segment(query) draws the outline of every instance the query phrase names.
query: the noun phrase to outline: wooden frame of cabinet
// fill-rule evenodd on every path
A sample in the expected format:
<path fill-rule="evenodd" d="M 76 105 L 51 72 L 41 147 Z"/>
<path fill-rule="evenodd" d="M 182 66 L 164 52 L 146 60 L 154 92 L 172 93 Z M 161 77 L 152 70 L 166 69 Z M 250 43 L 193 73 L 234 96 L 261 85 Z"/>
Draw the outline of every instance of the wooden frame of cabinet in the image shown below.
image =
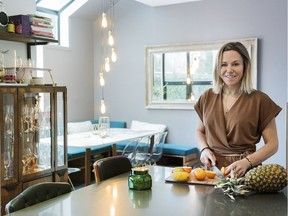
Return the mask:
<path fill-rule="evenodd" d="M 41 182 L 63 181 L 67 182 L 67 168 L 68 164 L 67 151 L 67 91 L 66 87 L 60 86 L 18 86 L 17 84 L 9 86 L 0 86 L 0 121 L 4 123 L 0 127 L 1 164 L 1 197 L 2 213 L 7 202 L 16 196 L 23 190 L 32 185 Z M 3 148 L 8 142 L 13 150 L 13 159 L 8 172 L 4 165 L 4 153 L 8 150 Z M 9 128 L 7 122 L 9 122 L 11 117 L 13 124 L 13 138 L 11 144 L 5 133 Z M 37 160 L 35 165 L 30 163 L 26 163 L 27 153 L 27 144 L 29 150 Z M 13 115 L 9 116 L 9 121 L 7 121 L 7 110 L 9 107 L 12 111 Z M 26 105 L 29 109 L 29 120 L 26 120 Z M 28 134 L 32 135 L 28 141 Z M 38 107 L 38 103 L 42 102 Z M 32 130 L 33 127 L 37 129 Z M 34 151 L 36 148 L 36 154 Z"/>

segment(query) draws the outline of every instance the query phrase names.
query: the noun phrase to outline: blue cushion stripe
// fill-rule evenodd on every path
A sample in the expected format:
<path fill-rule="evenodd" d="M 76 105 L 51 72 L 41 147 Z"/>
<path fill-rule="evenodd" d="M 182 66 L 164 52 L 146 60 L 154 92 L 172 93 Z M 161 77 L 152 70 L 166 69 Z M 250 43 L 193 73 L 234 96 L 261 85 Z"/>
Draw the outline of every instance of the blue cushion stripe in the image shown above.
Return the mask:
<path fill-rule="evenodd" d="M 185 145 L 173 144 L 164 144 L 163 149 L 163 154 L 167 154 L 176 155 L 186 156 L 194 153 L 198 153 L 198 148 Z"/>

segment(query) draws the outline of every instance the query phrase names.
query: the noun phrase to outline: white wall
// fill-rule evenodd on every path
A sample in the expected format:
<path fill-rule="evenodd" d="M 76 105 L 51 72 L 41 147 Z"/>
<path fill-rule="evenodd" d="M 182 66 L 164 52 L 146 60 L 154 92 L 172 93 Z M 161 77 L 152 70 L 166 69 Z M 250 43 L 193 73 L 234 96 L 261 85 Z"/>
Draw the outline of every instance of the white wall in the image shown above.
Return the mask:
<path fill-rule="evenodd" d="M 113 66 L 112 70 L 106 78 L 105 97 L 107 105 L 107 115 L 116 120 L 125 120 L 130 124 L 131 120 L 136 119 L 150 122 L 167 124 L 169 131 L 167 142 L 196 146 L 195 132 L 198 119 L 194 110 L 145 110 L 145 75 L 144 48 L 148 45 L 173 44 L 180 44 L 218 40 L 258 37 L 259 41 L 258 58 L 258 89 L 267 93 L 283 110 L 277 117 L 277 123 L 280 146 L 278 153 L 266 162 L 280 164 L 286 167 L 286 160 L 285 105 L 287 97 L 280 93 L 287 88 L 287 0 L 242 0 L 240 5 L 238 0 L 210 0 L 152 8 L 132 0 L 123 0 L 116 4 L 115 15 L 116 46 L 118 51 L 118 62 Z M 95 83 L 96 92 L 95 105 L 99 106 L 100 97 L 99 84 Z M 99 47 L 95 44 L 95 57 L 99 56 Z M 100 35 L 95 31 L 95 42 Z M 95 116 L 99 116 L 98 109 L 95 109 Z"/>
<path fill-rule="evenodd" d="M 94 95 L 93 88 L 94 84 L 93 75 L 94 71 L 93 66 L 94 59 L 93 54 L 93 33 L 92 22 L 88 22 L 87 20 L 75 19 L 70 19 L 70 38 L 71 46 L 67 48 L 51 46 L 44 46 L 44 67 L 52 69 L 53 76 L 58 85 L 62 85 L 67 86 L 68 96 L 67 100 L 68 104 L 68 121 L 73 121 L 88 120 L 93 118 L 94 108 Z"/>

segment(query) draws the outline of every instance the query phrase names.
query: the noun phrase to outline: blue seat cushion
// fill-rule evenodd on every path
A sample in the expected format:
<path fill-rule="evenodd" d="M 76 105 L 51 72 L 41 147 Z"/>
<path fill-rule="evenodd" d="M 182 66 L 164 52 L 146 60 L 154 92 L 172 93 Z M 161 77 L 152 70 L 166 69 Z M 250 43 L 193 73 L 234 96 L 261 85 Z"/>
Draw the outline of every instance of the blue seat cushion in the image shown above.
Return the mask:
<path fill-rule="evenodd" d="M 86 149 L 81 147 L 69 147 L 68 145 L 68 160 L 75 159 L 75 158 L 84 157 L 85 155 Z M 112 150 L 112 144 L 110 145 L 101 145 L 94 147 L 91 148 L 91 154 L 93 155 L 99 153 L 107 152 Z"/>
<path fill-rule="evenodd" d="M 124 142 L 120 142 L 116 143 L 116 150 L 120 151 L 124 150 L 124 149 L 126 146 L 128 142 L 126 141 L 122 141 Z"/>
<path fill-rule="evenodd" d="M 69 160 L 80 157 L 84 157 L 85 155 L 85 148 L 77 147 L 69 147 L 69 145 L 67 150 L 68 156 L 68 160 Z"/>
<path fill-rule="evenodd" d="M 127 127 L 127 123 L 123 121 L 110 121 L 110 127 L 113 128 L 125 128 Z M 91 120 L 91 123 L 94 124 L 98 124 L 98 120 Z"/>
<path fill-rule="evenodd" d="M 185 145 L 173 144 L 164 144 L 163 147 L 163 154 L 177 155 L 186 156 L 194 153 L 198 153 L 198 148 Z"/>

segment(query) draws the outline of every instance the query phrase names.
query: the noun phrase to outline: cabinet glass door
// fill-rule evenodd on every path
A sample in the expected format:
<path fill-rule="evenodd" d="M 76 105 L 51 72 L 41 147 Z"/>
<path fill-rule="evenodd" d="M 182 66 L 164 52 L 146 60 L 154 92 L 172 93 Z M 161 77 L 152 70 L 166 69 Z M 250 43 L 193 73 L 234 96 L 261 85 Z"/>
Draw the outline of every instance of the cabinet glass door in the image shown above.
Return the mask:
<path fill-rule="evenodd" d="M 56 150 L 57 148 L 56 155 L 56 170 L 60 169 L 65 166 L 66 166 L 66 154 L 65 139 L 66 141 L 65 130 L 66 126 L 65 125 L 65 117 L 66 119 L 65 112 L 66 105 L 65 102 L 66 92 L 56 91 L 56 130 L 57 134 L 56 139 Z"/>
<path fill-rule="evenodd" d="M 8 182 L 16 178 L 17 176 L 17 166 L 15 166 L 15 157 L 16 159 L 15 152 L 15 106 L 15 95 L 16 94 L 7 92 L 2 94 L 2 101 L 3 101 L 2 105 L 3 133 L 3 139 L 1 136 L 1 141 L 3 142 L 3 146 L 1 143 L 2 161 L 3 166 L 2 173 L 2 177 L 4 181 Z"/>
<path fill-rule="evenodd" d="M 52 167 L 52 141 L 51 112 L 51 92 L 37 92 L 35 93 L 25 93 L 22 95 L 21 112 L 21 128 L 20 126 L 21 133 L 22 161 L 22 176 L 42 172 L 46 170 L 50 170 Z"/>

